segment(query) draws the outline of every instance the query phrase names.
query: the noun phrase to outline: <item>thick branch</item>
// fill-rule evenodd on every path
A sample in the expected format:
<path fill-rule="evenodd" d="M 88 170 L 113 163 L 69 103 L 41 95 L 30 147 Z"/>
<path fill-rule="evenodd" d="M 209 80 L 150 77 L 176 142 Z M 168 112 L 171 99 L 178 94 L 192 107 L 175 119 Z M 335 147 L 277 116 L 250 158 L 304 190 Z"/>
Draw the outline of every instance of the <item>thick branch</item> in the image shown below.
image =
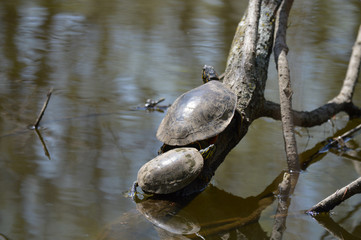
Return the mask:
<path fill-rule="evenodd" d="M 238 26 L 234 40 L 232 44 L 227 64 L 226 72 L 224 82 L 226 84 L 237 93 L 238 97 L 237 106 L 237 110 L 243 114 L 252 98 L 255 87 L 255 58 L 257 42 L 258 26 L 260 11 L 260 0 L 250 0 L 247 13 Z"/>
<path fill-rule="evenodd" d="M 238 96 L 237 111 L 243 115 L 243 123 L 247 122 L 250 123 L 258 116 L 263 104 L 269 59 L 272 51 L 274 27 L 274 18 L 281 0 L 265 1 L 254 0 L 250 1 L 249 8 L 239 24 L 228 56 L 227 65 L 224 77 L 224 83 L 230 87 Z"/>
<path fill-rule="evenodd" d="M 330 102 L 314 110 L 308 112 L 306 111 L 299 111 L 293 110 L 293 115 L 294 125 L 298 126 L 307 127 L 311 127 L 315 126 L 320 125 L 326 122 L 335 115 L 343 111 L 349 114 L 353 118 L 361 116 L 361 109 L 356 106 L 352 103 L 336 103 L 331 100 Z M 270 101 L 266 101 L 263 108 L 262 117 L 268 117 L 272 118 L 276 120 L 281 120 L 280 105 L 276 103 Z"/>
<path fill-rule="evenodd" d="M 319 125 L 329 120 L 333 116 L 341 111 L 345 111 L 351 117 L 361 117 L 361 109 L 352 103 L 352 98 L 358 77 L 360 75 L 361 55 L 361 27 L 360 25 L 357 38 L 354 44 L 347 72 L 340 93 L 326 104 L 312 111 L 293 111 L 294 124 L 298 126 L 309 127 Z M 280 105 L 272 102 L 266 101 L 262 113 L 261 117 L 270 117 L 280 121 L 281 118 L 280 109 Z"/>
<path fill-rule="evenodd" d="M 357 194 L 361 193 L 361 177 L 360 177 L 346 186 L 337 191 L 320 202 L 306 212 L 312 215 L 315 214 L 322 212 L 328 212 L 341 203 L 352 196 L 356 194 Z"/>

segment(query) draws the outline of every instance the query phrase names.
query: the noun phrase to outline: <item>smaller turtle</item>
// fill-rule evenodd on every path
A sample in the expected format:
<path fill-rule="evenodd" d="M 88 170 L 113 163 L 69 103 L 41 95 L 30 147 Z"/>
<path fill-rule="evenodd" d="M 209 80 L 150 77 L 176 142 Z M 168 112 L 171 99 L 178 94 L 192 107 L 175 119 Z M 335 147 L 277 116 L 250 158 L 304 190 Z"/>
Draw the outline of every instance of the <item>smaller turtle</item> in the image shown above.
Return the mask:
<path fill-rule="evenodd" d="M 202 169 L 205 160 L 211 156 L 215 151 L 215 145 L 213 144 L 206 148 L 198 151 L 196 148 L 185 148 L 187 147 L 173 149 L 156 157 L 143 165 L 138 172 L 137 179 L 131 191 L 130 196 L 134 197 L 136 193 L 136 187 L 139 186 L 145 193 L 156 194 L 168 194 L 176 192 L 189 184 L 198 176 Z"/>

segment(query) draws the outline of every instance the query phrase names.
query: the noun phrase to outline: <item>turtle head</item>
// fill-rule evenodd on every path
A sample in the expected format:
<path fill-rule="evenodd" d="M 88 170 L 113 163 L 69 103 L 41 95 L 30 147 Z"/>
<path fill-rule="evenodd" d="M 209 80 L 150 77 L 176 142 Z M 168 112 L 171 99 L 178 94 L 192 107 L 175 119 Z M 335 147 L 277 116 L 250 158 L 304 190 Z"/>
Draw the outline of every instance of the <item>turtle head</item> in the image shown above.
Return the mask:
<path fill-rule="evenodd" d="M 212 66 L 204 65 L 202 71 L 202 79 L 204 83 L 206 83 L 212 80 L 219 80 L 218 74 L 216 72 Z"/>
<path fill-rule="evenodd" d="M 205 160 L 206 160 L 212 157 L 215 152 L 216 148 L 217 147 L 213 144 L 210 145 L 204 149 L 199 150 L 199 151 L 203 157 L 204 159 Z"/>

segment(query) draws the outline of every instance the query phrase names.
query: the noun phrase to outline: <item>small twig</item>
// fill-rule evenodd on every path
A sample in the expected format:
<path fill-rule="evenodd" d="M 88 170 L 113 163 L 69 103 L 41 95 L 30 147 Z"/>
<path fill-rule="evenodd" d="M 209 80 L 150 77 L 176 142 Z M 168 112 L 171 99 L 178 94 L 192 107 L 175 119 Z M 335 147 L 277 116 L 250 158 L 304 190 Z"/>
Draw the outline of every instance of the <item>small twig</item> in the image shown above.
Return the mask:
<path fill-rule="evenodd" d="M 40 112 L 36 121 L 33 126 L 34 129 L 37 129 L 43 116 L 46 109 L 49 101 L 52 94 L 53 88 L 51 88 L 48 93 L 47 96 L 47 98 L 43 105 L 43 106 Z"/>
<path fill-rule="evenodd" d="M 311 215 L 315 215 L 322 212 L 328 212 L 338 205 L 342 202 L 354 195 L 357 194 L 361 193 L 361 177 L 342 188 L 318 203 L 308 210 L 305 212 Z"/>
<path fill-rule="evenodd" d="M 334 140 L 327 145 L 331 145 L 330 144 L 332 145 L 340 141 L 341 141 L 345 142 L 347 138 L 352 138 L 354 133 L 355 133 L 360 130 L 361 130 L 361 124 L 359 124 L 359 125 L 343 134 L 333 139 Z"/>

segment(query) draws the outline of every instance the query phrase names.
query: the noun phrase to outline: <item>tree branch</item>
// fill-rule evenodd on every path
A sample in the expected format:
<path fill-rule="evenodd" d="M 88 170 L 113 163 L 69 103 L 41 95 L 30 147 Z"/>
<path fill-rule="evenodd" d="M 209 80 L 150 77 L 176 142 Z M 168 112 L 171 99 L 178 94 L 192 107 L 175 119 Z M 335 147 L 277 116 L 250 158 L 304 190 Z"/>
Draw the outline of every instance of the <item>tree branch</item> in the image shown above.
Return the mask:
<path fill-rule="evenodd" d="M 283 134 L 285 147 L 287 158 L 288 169 L 291 171 L 300 171 L 300 166 L 298 158 L 297 146 L 296 141 L 294 130 L 292 108 L 292 96 L 293 92 L 291 87 L 290 74 L 287 57 L 288 48 L 286 42 L 286 32 L 289 13 L 293 3 L 293 0 L 284 0 L 282 3 L 277 16 L 275 36 L 276 36 L 274 48 L 275 57 L 275 61 L 277 66 L 279 83 L 279 90 L 281 106 L 281 114 Z"/>
<path fill-rule="evenodd" d="M 360 177 L 346 186 L 337 191 L 320 202 L 312 207 L 312 208 L 305 212 L 311 215 L 314 215 L 321 212 L 328 212 L 341 203 L 352 196 L 356 194 L 357 194 L 361 193 L 361 177 Z"/>
<path fill-rule="evenodd" d="M 341 100 L 342 101 L 347 102 L 351 102 L 357 80 L 360 73 L 361 57 L 361 24 L 359 27 L 358 34 L 357 38 L 354 44 L 353 49 L 351 56 L 346 74 L 345 80 L 344 80 L 342 88 L 339 94 L 336 98 L 340 98 Z"/>
<path fill-rule="evenodd" d="M 39 114 L 37 118 L 37 119 L 32 127 L 35 129 L 37 129 L 44 114 L 48 104 L 51 96 L 52 94 L 53 88 L 51 88 L 48 93 L 47 96 L 47 97 Z"/>
<path fill-rule="evenodd" d="M 293 110 L 293 114 L 294 124 L 298 126 L 306 127 L 310 127 L 314 126 L 319 125 L 327 121 L 333 116 L 338 113 L 342 111 L 346 112 L 351 118 L 360 117 L 361 115 L 361 109 L 352 103 L 352 98 L 358 77 L 360 75 L 361 55 L 361 25 L 358 32 L 357 38 L 354 44 L 347 72 L 340 93 L 326 104 L 312 111 L 297 111 Z M 264 105 L 261 117 L 270 117 L 280 121 L 281 118 L 280 108 L 279 104 L 274 103 L 267 100 Z"/>
<path fill-rule="evenodd" d="M 258 28 L 258 24 L 260 13 L 260 8 L 261 0 L 250 0 L 247 13 L 238 26 L 231 48 L 228 60 L 224 82 L 226 84 L 237 93 L 238 97 L 237 104 L 237 110 L 243 114 L 253 96 L 253 92 L 255 88 L 255 62 Z"/>
<path fill-rule="evenodd" d="M 257 0 L 251 0 L 247 11 L 237 27 L 236 33 L 231 46 L 228 58 L 223 82 L 231 88 L 238 95 L 237 106 L 237 111 L 243 115 L 243 124 L 247 122 L 250 123 L 257 118 L 262 107 L 264 99 L 264 91 L 266 83 L 269 60 L 272 51 L 274 31 L 274 21 L 275 15 L 282 0 L 263 1 Z M 248 125 L 243 126 L 248 127 Z"/>

